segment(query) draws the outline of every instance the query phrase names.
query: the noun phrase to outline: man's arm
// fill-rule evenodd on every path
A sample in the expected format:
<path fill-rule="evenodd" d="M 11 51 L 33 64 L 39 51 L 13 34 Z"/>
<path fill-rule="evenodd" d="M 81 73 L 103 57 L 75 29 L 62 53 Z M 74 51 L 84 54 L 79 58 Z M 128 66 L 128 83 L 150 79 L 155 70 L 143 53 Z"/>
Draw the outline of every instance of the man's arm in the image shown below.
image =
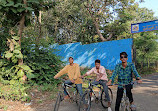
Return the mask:
<path fill-rule="evenodd" d="M 132 71 L 134 74 L 137 81 L 138 79 L 138 83 L 142 83 L 141 77 L 138 73 L 134 64 L 132 62 Z"/>
<path fill-rule="evenodd" d="M 54 79 L 56 79 L 61 76 L 67 73 L 67 66 L 65 66 L 61 71 L 54 76 Z"/>
<path fill-rule="evenodd" d="M 138 73 L 134 64 L 132 64 L 132 71 L 134 74 L 136 78 L 137 79 L 141 79 L 141 77 Z"/>
<path fill-rule="evenodd" d="M 82 78 L 84 78 L 84 77 L 89 75 L 93 73 L 94 71 L 93 67 L 90 71 L 86 72 L 86 74 L 82 75 Z"/>
<path fill-rule="evenodd" d="M 107 85 L 111 85 L 111 83 L 113 83 L 116 76 L 117 76 L 118 72 L 118 64 L 115 68 L 115 69 L 111 77 L 110 78 L 110 79 L 107 84 Z"/>

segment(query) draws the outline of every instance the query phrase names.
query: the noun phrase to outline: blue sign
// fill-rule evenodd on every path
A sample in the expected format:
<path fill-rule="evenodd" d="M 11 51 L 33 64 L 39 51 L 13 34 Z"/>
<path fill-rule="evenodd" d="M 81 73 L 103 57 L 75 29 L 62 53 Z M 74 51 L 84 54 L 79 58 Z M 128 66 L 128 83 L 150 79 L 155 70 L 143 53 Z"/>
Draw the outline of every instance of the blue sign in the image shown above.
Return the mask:
<path fill-rule="evenodd" d="M 135 33 L 144 32 L 156 30 L 158 30 L 158 20 L 153 20 L 155 21 L 150 21 L 139 23 L 131 24 L 131 33 Z"/>

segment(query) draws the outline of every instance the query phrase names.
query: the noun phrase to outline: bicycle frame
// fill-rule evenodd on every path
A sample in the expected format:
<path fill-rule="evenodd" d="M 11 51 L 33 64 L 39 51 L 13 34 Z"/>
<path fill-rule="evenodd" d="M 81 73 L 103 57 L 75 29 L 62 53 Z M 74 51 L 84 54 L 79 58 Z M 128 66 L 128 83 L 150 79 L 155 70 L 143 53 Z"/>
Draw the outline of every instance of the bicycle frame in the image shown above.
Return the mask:
<path fill-rule="evenodd" d="M 90 89 L 91 91 L 94 95 L 95 99 L 99 99 L 100 100 L 102 98 L 98 98 L 101 97 L 101 93 L 103 89 L 102 88 L 101 86 L 95 85 L 94 86 L 91 82 L 91 88 Z M 94 90 L 93 91 L 93 86 L 99 88 L 99 95 L 97 96 Z"/>
<path fill-rule="evenodd" d="M 73 102 L 77 100 L 76 99 L 74 96 L 79 93 L 78 92 L 78 91 L 76 86 L 70 85 L 63 83 L 67 80 L 65 80 L 61 78 L 58 79 L 63 81 L 63 82 L 61 86 L 62 86 L 60 91 L 62 92 L 63 90 L 63 88 L 65 88 L 71 100 L 73 100 Z M 69 90 L 67 90 L 67 88 L 76 89 L 73 91 L 73 95 L 70 94 Z"/>
<path fill-rule="evenodd" d="M 123 110 L 124 111 L 130 111 L 129 108 L 129 103 L 128 98 L 126 94 L 126 89 L 124 85 L 123 90 L 124 88 L 123 96 L 121 102 L 122 103 L 120 103 L 122 108 L 125 107 Z"/>
<path fill-rule="evenodd" d="M 90 82 L 93 80 L 89 79 L 86 79 L 86 78 L 84 79 L 88 80 L 89 84 L 88 82 L 88 87 L 89 91 L 93 93 L 95 98 L 95 102 L 98 103 L 98 101 L 101 101 L 101 94 L 103 89 L 102 86 L 95 85 Z M 94 90 L 93 91 L 93 87 L 95 87 L 99 88 L 99 95 L 97 96 Z"/>

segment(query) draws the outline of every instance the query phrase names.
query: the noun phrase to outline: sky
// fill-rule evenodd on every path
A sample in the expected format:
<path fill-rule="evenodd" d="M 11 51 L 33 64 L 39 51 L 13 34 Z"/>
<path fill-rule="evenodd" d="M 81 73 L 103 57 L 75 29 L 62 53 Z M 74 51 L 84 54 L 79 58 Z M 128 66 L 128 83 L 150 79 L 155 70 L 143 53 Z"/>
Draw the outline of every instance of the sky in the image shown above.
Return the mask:
<path fill-rule="evenodd" d="M 145 7 L 149 9 L 153 10 L 154 14 L 155 12 L 154 16 L 157 17 L 158 17 L 158 0 L 143 0 L 146 2 L 140 3 L 139 4 L 140 9 L 141 8 Z M 137 0 L 135 1 L 139 1 L 141 0 Z"/>

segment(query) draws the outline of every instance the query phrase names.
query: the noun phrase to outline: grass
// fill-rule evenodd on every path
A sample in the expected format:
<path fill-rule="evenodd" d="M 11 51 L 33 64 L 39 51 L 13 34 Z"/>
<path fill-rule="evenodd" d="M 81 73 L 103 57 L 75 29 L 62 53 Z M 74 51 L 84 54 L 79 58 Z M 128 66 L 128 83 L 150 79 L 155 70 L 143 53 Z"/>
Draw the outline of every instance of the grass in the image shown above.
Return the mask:
<path fill-rule="evenodd" d="M 39 104 L 44 102 L 42 101 L 44 100 L 38 100 L 37 103 L 39 103 Z"/>
<path fill-rule="evenodd" d="M 6 111 L 7 111 L 8 107 L 8 105 L 0 105 L 0 109 L 2 109 Z"/>

